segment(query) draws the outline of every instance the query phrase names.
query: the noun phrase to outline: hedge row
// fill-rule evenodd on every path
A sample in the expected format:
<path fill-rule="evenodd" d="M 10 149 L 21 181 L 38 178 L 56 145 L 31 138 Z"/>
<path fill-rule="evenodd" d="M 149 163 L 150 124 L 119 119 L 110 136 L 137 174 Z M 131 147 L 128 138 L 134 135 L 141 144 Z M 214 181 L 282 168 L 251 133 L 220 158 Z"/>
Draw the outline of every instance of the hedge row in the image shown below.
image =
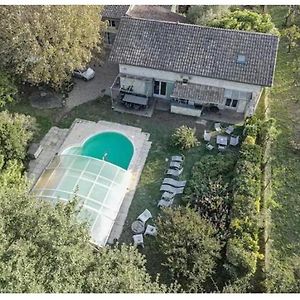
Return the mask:
<path fill-rule="evenodd" d="M 231 213 L 230 230 L 231 233 L 227 243 L 227 262 L 225 266 L 232 277 L 241 277 L 255 273 L 257 260 L 260 255 L 258 241 L 261 182 L 262 147 L 257 144 L 257 138 L 260 133 L 260 129 L 259 122 L 252 118 L 245 126 L 244 134 L 245 138 L 241 146 L 240 155 L 235 168 L 235 176 L 233 184 L 233 200 Z"/>

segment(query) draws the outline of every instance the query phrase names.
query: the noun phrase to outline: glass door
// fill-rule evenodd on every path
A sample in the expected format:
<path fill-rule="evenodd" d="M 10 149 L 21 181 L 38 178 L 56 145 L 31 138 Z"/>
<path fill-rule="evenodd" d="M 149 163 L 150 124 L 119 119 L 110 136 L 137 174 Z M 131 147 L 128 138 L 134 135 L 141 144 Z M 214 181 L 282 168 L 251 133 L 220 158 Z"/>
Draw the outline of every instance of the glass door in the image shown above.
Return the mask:
<path fill-rule="evenodd" d="M 160 81 L 156 81 L 155 79 L 154 84 L 154 95 L 164 97 L 166 96 L 166 84 L 167 86 L 166 82 Z"/>

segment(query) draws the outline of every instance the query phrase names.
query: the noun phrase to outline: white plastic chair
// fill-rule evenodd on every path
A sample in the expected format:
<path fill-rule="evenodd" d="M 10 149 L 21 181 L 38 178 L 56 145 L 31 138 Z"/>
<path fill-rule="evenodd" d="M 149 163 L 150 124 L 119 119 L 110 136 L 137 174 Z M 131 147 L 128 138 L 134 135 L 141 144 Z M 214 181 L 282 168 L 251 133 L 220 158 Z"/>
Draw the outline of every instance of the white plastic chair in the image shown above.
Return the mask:
<path fill-rule="evenodd" d="M 143 234 L 135 234 L 137 235 L 133 235 L 134 246 L 142 246 L 144 249 L 144 245 Z"/>
<path fill-rule="evenodd" d="M 204 130 L 204 136 L 203 134 L 204 141 L 209 142 L 211 139 L 211 133 L 207 132 L 209 131 Z"/>
<path fill-rule="evenodd" d="M 145 211 L 136 218 L 144 223 L 146 223 L 147 220 L 151 218 L 152 218 L 152 216 L 151 212 L 147 209 L 145 209 Z"/>
<path fill-rule="evenodd" d="M 144 235 L 144 236 L 148 235 L 155 236 L 157 235 L 157 231 L 156 227 L 151 225 L 147 225 Z"/>
<path fill-rule="evenodd" d="M 231 134 L 234 130 L 234 126 L 231 125 L 227 127 L 225 131 L 227 134 Z"/>
<path fill-rule="evenodd" d="M 214 149 L 214 146 L 208 143 L 206 145 L 206 149 L 208 149 L 210 151 Z"/>
<path fill-rule="evenodd" d="M 239 141 L 239 136 L 233 136 L 233 134 L 230 138 L 230 145 L 234 146 L 238 145 Z"/>
<path fill-rule="evenodd" d="M 214 126 L 216 131 L 220 132 L 221 130 L 222 132 L 221 123 L 215 123 Z"/>

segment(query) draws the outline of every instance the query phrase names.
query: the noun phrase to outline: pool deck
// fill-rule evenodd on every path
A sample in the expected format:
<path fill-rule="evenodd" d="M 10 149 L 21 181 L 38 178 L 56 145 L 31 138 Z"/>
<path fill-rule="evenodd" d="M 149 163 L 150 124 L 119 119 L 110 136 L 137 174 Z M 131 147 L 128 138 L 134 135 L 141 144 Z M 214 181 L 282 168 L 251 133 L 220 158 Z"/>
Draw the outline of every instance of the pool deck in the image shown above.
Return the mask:
<path fill-rule="evenodd" d="M 56 127 L 52 127 L 41 142 L 41 145 L 44 150 L 38 158 L 30 162 L 29 167 L 29 177 L 33 179 L 33 184 L 39 177 L 45 168 L 52 160 L 56 154 L 62 154 L 65 149 L 75 146 L 80 146 L 90 137 L 98 133 L 110 131 L 115 131 L 123 134 L 131 141 L 134 146 L 134 153 L 128 168 L 128 172 L 131 174 L 129 184 L 121 206 L 107 242 L 111 244 L 120 237 L 128 212 L 130 206 L 143 169 L 151 146 L 149 139 L 150 134 L 142 132 L 141 128 L 103 121 L 95 122 L 80 119 L 76 119 L 71 126 L 70 129 L 60 129 Z"/>

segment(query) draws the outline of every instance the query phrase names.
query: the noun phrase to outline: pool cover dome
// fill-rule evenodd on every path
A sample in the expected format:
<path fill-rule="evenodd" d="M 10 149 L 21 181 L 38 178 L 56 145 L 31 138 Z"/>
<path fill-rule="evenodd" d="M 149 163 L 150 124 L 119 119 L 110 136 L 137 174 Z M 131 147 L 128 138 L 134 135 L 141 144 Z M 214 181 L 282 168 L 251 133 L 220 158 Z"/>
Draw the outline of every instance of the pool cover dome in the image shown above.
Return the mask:
<path fill-rule="evenodd" d="M 105 246 L 125 195 L 129 181 L 130 173 L 126 170 L 120 167 L 105 161 L 85 156 L 72 154 L 63 154 L 55 157 L 45 170 L 33 188 L 32 193 L 41 199 L 50 201 L 55 204 L 59 200 L 68 202 L 76 194 L 83 206 L 79 214 L 79 219 L 87 221 L 90 227 L 92 242 L 100 246 Z"/>

